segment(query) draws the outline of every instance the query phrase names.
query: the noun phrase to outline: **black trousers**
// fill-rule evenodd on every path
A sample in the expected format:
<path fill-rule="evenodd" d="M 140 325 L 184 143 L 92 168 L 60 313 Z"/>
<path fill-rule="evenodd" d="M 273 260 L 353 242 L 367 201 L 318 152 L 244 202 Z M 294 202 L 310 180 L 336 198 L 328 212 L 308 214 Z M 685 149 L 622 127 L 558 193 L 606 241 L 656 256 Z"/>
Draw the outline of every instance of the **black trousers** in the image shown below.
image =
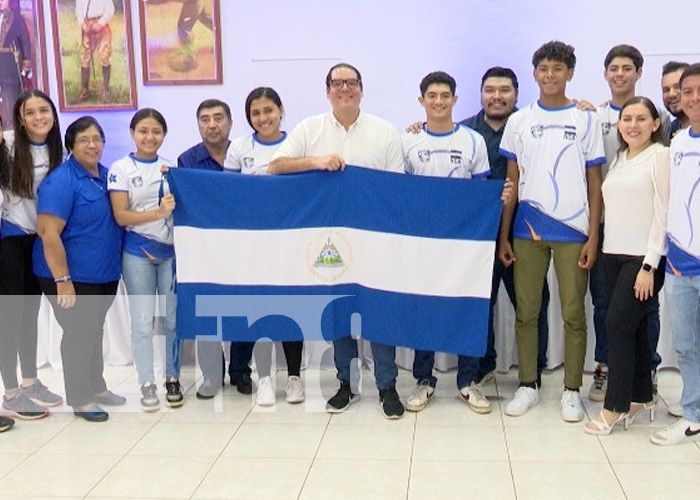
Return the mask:
<path fill-rule="evenodd" d="M 300 376 L 300 371 L 303 348 L 303 341 L 284 341 L 282 345 L 287 363 L 288 371 L 288 376 Z M 272 351 L 273 342 L 267 341 L 260 341 L 255 344 L 254 353 L 258 375 L 260 378 L 270 376 Z"/>
<path fill-rule="evenodd" d="M 118 281 L 102 284 L 73 282 L 76 293 L 76 303 L 72 308 L 64 309 L 57 304 L 56 287 L 52 279 L 39 278 L 41 289 L 47 296 L 51 304 L 56 318 L 63 330 L 61 349 L 66 397 L 67 404 L 76 407 L 94 403 L 94 395 L 106 391 L 107 387 L 103 375 L 103 338 L 105 317 L 114 299 L 118 285 Z"/>
<path fill-rule="evenodd" d="M 17 369 L 17 358 L 19 353 L 22 376 L 26 378 L 35 378 L 37 374 L 37 319 L 41 298 L 41 290 L 38 282 L 33 273 L 32 251 L 36 235 L 24 235 L 3 238 L 0 243 L 0 371 L 5 389 L 14 389 L 18 388 Z"/>
<path fill-rule="evenodd" d="M 604 254 L 603 259 L 605 274 L 609 287 L 611 299 L 606 322 L 609 354 L 608 365 L 609 372 L 608 387 L 604 404 L 605 409 L 616 412 L 629 412 L 630 402 L 645 403 L 652 400 L 651 360 L 649 354 L 649 339 L 647 329 L 647 302 L 636 299 L 634 295 L 634 285 L 643 261 L 642 257 L 608 254 Z M 661 291 L 664 280 L 665 259 L 662 259 L 654 276 L 654 297 Z"/>

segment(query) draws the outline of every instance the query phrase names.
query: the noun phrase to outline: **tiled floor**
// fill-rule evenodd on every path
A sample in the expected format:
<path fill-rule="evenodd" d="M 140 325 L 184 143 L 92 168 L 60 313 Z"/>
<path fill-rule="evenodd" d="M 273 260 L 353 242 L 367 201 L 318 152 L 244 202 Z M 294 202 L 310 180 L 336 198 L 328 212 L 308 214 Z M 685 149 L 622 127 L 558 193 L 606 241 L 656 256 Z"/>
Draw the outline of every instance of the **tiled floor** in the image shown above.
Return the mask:
<path fill-rule="evenodd" d="M 583 434 L 582 424 L 564 424 L 559 415 L 562 369 L 544 375 L 543 402 L 520 419 L 503 415 L 503 407 L 516 387 L 516 370 L 500 375 L 486 388 L 494 403 L 494 413 L 477 416 L 455 397 L 454 373 L 441 374 L 438 392 L 428 408 L 419 414 L 407 413 L 401 421 L 384 420 L 371 374 L 365 371 L 363 399 L 344 414 L 331 416 L 322 411 L 324 399 L 337 388 L 333 372 L 308 370 L 303 375 L 307 388 L 307 402 L 292 407 L 283 399 L 284 374 L 278 375 L 278 405 L 271 409 L 251 408 L 251 400 L 228 385 L 215 400 L 201 401 L 194 398 L 195 372 L 191 366 L 182 374 L 187 390 L 185 407 L 151 414 L 142 413 L 138 406 L 138 390 L 133 367 L 107 367 L 107 380 L 114 391 L 128 396 L 129 405 L 111 412 L 108 423 L 91 424 L 75 419 L 66 407 L 57 408 L 49 419 L 33 422 L 18 421 L 13 430 L 0 435 L 0 498 L 80 498 L 311 499 L 446 499 L 450 498 L 505 499 L 700 499 L 700 444 L 662 448 L 652 445 L 647 438 L 654 428 L 674 422 L 666 411 L 666 402 L 677 403 L 682 383 L 676 371 L 662 371 L 659 376 L 661 398 L 654 424 L 644 419 L 627 432 L 617 428 L 611 436 L 597 438 Z M 61 374 L 44 368 L 39 372 L 43 383 L 63 394 Z M 399 391 L 404 399 L 414 385 L 408 372 L 400 372 Z M 589 418 L 599 411 L 601 405 L 585 402 Z"/>

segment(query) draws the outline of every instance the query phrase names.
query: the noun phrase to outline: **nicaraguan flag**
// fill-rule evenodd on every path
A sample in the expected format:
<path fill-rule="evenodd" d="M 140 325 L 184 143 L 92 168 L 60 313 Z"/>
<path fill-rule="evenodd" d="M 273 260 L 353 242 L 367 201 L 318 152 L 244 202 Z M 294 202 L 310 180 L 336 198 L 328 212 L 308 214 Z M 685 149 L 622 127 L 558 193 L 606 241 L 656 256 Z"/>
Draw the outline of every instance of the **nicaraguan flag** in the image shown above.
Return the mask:
<path fill-rule="evenodd" d="M 502 181 L 464 180 L 411 176 L 348 166 L 345 171 L 273 176 L 251 176 L 185 169 L 170 170 L 170 188 L 177 201 L 174 238 L 177 258 L 178 296 L 177 332 L 182 339 L 205 335 L 220 336 L 225 340 L 256 340 L 262 336 L 277 340 L 332 340 L 360 331 L 362 338 L 385 344 L 477 356 L 485 353 L 495 241 L 500 218 Z"/>

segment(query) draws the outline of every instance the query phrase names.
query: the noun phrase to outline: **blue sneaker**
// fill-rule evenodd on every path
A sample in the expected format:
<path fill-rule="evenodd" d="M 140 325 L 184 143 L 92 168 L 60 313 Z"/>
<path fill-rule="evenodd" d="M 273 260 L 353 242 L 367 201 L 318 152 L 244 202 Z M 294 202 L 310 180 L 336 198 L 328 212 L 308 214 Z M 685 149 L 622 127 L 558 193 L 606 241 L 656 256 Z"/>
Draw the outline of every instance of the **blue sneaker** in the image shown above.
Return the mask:
<path fill-rule="evenodd" d="M 45 407 L 52 407 L 61 405 L 63 401 L 62 397 L 52 392 L 37 379 L 31 387 L 27 388 L 21 387 L 20 391 L 26 395 L 31 401 L 40 406 Z"/>

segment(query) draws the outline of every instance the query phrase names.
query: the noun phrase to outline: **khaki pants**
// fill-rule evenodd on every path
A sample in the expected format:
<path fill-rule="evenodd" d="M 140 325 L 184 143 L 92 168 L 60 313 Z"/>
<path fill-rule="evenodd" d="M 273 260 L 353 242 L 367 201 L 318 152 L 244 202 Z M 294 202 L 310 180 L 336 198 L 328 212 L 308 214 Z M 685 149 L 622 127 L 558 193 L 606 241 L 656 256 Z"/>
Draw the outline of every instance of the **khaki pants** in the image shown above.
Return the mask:
<path fill-rule="evenodd" d="M 583 243 L 573 243 L 535 241 L 515 238 L 513 248 L 517 260 L 514 265 L 514 279 L 517 304 L 515 329 L 518 352 L 519 380 L 523 383 L 535 382 L 537 377 L 538 332 L 538 318 L 540 310 L 543 284 L 552 254 L 557 278 L 565 336 L 565 370 L 564 385 L 571 389 L 578 389 L 582 384 L 582 375 L 586 352 L 586 340 L 587 332 L 584 300 L 587 289 L 588 271 L 577 266 Z"/>
<path fill-rule="evenodd" d="M 110 60 L 112 52 L 112 35 L 110 26 L 106 25 L 100 31 L 94 32 L 82 32 L 82 41 L 80 53 L 81 68 L 89 68 L 93 54 L 96 50 L 102 67 L 107 67 L 111 65 Z M 95 22 L 89 20 L 85 22 L 90 25 Z"/>

